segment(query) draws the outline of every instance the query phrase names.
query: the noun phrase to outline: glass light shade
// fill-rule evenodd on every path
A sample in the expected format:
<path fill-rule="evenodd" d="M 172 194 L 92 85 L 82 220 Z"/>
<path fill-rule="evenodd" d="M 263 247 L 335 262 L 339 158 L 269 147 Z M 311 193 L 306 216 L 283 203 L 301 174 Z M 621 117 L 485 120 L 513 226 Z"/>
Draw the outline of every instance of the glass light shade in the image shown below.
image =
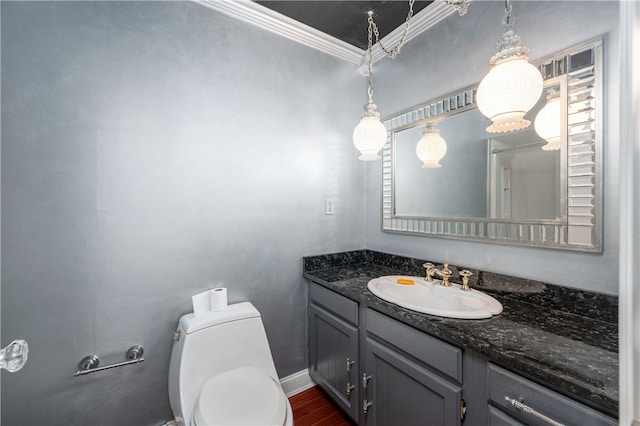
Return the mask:
<path fill-rule="evenodd" d="M 560 100 L 557 96 L 556 98 L 548 100 L 547 104 L 539 111 L 535 119 L 534 126 L 536 133 L 548 142 L 541 149 L 548 151 L 561 149 L 561 130 L 562 126 L 561 119 L 561 104 Z"/>
<path fill-rule="evenodd" d="M 387 131 L 385 127 L 380 121 L 379 117 L 375 115 L 371 116 L 364 115 L 353 132 L 353 141 L 355 146 L 362 153 L 358 160 L 365 161 L 373 161 L 381 159 L 378 153 L 386 143 L 387 137 Z"/>
<path fill-rule="evenodd" d="M 539 70 L 528 62 L 528 56 L 519 55 L 510 57 L 496 63 L 480 83 L 477 93 L 477 101 L 478 107 L 482 114 L 491 119 L 493 124 L 487 128 L 487 132 L 494 133 L 508 132 L 525 128 L 531 124 L 529 120 L 525 120 L 524 116 L 537 102 L 542 92 L 543 80 Z"/>
<path fill-rule="evenodd" d="M 437 128 L 430 124 L 423 133 L 422 137 L 416 146 L 416 153 L 418 157 L 423 163 L 422 168 L 440 168 L 441 164 L 438 162 L 445 156 L 447 149 L 446 141 L 441 137 Z"/>

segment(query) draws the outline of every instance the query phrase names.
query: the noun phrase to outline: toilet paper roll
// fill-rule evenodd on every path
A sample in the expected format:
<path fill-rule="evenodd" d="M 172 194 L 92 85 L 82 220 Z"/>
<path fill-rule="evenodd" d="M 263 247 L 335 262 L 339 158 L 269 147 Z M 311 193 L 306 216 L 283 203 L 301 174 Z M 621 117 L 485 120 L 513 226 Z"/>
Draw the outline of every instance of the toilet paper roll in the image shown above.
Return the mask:
<path fill-rule="evenodd" d="M 227 296 L 227 288 L 222 287 L 220 288 L 216 288 L 211 291 L 211 311 L 222 311 L 226 309 L 228 305 Z"/>
<path fill-rule="evenodd" d="M 210 310 L 211 306 L 210 290 L 192 296 L 193 312 L 195 317 L 199 317 Z"/>

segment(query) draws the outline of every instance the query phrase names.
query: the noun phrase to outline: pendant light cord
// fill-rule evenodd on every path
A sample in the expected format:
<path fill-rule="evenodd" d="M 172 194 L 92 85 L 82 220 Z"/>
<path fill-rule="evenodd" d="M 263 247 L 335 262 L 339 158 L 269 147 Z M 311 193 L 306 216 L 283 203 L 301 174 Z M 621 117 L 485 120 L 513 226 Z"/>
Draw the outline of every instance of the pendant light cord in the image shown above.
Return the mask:
<path fill-rule="evenodd" d="M 387 49 L 381 42 L 378 28 L 373 19 L 373 11 L 369 11 L 369 16 L 368 20 L 370 28 L 369 32 L 370 42 L 369 40 L 370 45 L 369 50 L 371 47 L 371 28 L 376 38 L 376 43 L 380 45 L 381 49 L 384 51 L 387 56 L 393 59 L 399 54 L 402 47 L 406 39 L 407 34 L 409 29 L 409 24 L 414 12 L 413 7 L 416 0 L 409 0 L 409 11 L 406 18 L 404 25 L 403 34 L 400 41 L 398 43 L 393 49 Z"/>
<path fill-rule="evenodd" d="M 511 1 L 509 0 L 505 0 L 505 15 L 502 21 L 502 22 L 507 30 L 508 31 L 512 29 L 514 20 L 512 14 L 512 8 Z"/>
<path fill-rule="evenodd" d="M 387 49 L 382 43 L 380 39 L 379 29 L 375 23 L 373 17 L 374 12 L 371 10 L 368 11 L 368 49 L 367 47 L 368 83 L 367 90 L 368 96 L 368 104 L 373 105 L 373 86 L 372 82 L 373 70 L 373 60 L 372 55 L 373 37 L 375 34 L 375 39 L 387 56 L 393 59 L 399 54 L 408 33 L 410 21 L 414 13 L 413 8 L 415 0 L 409 0 L 409 10 L 404 25 L 402 37 L 396 46 L 392 49 Z"/>
<path fill-rule="evenodd" d="M 373 104 L 373 92 L 372 77 L 373 73 L 372 58 L 372 34 L 375 24 L 373 21 L 373 11 L 368 11 L 368 47 L 367 51 L 368 59 L 368 86 L 367 90 L 368 96 L 368 104 Z"/>

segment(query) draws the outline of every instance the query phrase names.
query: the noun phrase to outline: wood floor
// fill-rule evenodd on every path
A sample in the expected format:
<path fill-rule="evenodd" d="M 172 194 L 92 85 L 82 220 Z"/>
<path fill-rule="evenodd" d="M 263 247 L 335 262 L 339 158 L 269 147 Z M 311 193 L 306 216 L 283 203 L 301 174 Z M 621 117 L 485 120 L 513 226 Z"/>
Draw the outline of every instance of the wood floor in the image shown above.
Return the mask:
<path fill-rule="evenodd" d="M 316 386 L 289 398 L 290 403 L 293 411 L 294 426 L 353 426 L 354 424 L 324 393 L 318 386 Z"/>

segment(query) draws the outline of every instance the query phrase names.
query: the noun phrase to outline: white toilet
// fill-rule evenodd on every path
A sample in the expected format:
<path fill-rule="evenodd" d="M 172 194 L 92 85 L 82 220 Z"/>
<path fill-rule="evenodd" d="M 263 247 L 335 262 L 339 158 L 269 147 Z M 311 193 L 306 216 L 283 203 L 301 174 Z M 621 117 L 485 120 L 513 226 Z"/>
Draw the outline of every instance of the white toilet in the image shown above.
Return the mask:
<path fill-rule="evenodd" d="M 260 314 L 250 302 L 228 305 L 226 310 L 219 312 L 208 312 L 198 317 L 188 313 L 180 318 L 177 332 L 179 336 L 172 349 L 169 373 L 169 395 L 171 407 L 179 425 L 191 426 L 212 425 L 294 425 L 291 407 L 280 385 Z"/>

